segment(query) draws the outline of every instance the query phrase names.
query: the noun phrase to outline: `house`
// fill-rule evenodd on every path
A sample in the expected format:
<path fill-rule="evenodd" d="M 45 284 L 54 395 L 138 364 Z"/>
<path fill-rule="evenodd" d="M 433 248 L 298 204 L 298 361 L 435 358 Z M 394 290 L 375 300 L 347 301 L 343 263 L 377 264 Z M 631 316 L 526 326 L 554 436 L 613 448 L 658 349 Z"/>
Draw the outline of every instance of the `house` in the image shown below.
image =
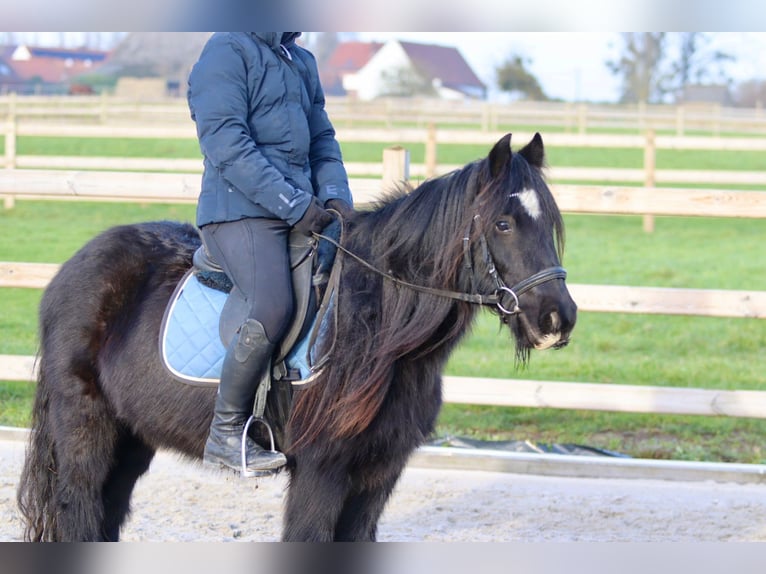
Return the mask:
<path fill-rule="evenodd" d="M 109 52 L 89 49 L 76 49 L 35 47 L 23 45 L 0 48 L 0 92 L 37 93 L 65 93 L 76 83 L 78 77 L 92 72 L 106 61 Z"/>
<path fill-rule="evenodd" d="M 683 88 L 678 98 L 678 103 L 691 104 L 715 104 L 729 107 L 734 105 L 734 99 L 728 86 L 724 84 L 692 84 Z"/>
<path fill-rule="evenodd" d="M 353 73 L 351 63 L 341 75 L 342 85 L 345 92 L 362 100 L 370 100 L 378 97 L 422 95 L 454 100 L 486 98 L 487 89 L 457 49 L 453 47 L 391 40 L 374 51 L 366 62 Z M 341 44 L 337 51 L 343 49 Z"/>
<path fill-rule="evenodd" d="M 364 42 L 352 41 L 339 44 L 329 57 L 327 61 L 322 64 L 320 71 L 320 78 L 325 94 L 331 96 L 342 96 L 347 95 L 344 85 L 344 80 L 347 75 L 355 73 L 367 64 L 374 54 L 379 51 L 383 44 L 376 42 Z"/>
<path fill-rule="evenodd" d="M 22 81 L 14 70 L 10 62 L 10 56 L 12 55 L 12 51 L 7 48 L 0 48 L 0 94 L 12 91 L 17 91 L 11 88 L 18 86 Z"/>

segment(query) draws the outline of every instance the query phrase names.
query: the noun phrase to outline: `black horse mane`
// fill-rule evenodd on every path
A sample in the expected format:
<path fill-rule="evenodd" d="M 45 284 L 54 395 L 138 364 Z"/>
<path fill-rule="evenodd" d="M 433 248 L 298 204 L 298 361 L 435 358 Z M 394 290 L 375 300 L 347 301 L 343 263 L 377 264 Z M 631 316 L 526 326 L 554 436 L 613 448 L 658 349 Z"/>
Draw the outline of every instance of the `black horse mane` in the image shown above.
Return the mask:
<path fill-rule="evenodd" d="M 355 436 L 371 424 L 400 372 L 411 362 L 428 357 L 440 371 L 450 352 L 469 328 L 477 311 L 476 306 L 398 286 L 346 256 L 338 300 L 340 311 L 335 333 L 336 347 L 344 349 L 344 355 L 335 352 L 313 386 L 296 394 L 289 430 L 292 449 L 300 448 L 329 433 L 331 438 L 341 439 Z M 346 248 L 395 277 L 420 285 L 466 292 L 472 289 L 471 277 L 464 267 L 463 236 L 470 231 L 473 244 L 499 214 L 509 212 L 512 204 L 510 195 L 530 186 L 538 190 L 545 221 L 563 241 L 563 227 L 561 216 L 539 168 L 531 166 L 521 154 L 513 154 L 511 167 L 493 176 L 490 158 L 475 161 L 456 171 L 424 182 L 415 189 L 398 189 L 376 205 L 372 211 L 360 214 L 349 223 L 344 242 Z M 494 286 L 487 274 L 474 286 L 481 292 L 492 292 Z"/>

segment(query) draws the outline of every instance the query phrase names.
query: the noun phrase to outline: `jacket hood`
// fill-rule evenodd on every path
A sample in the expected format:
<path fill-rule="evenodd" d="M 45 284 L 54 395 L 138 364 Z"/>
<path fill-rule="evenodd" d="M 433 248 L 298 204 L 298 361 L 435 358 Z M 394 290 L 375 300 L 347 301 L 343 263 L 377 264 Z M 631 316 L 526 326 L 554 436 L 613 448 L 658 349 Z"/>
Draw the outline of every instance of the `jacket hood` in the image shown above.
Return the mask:
<path fill-rule="evenodd" d="M 251 34 L 255 37 L 266 43 L 268 45 L 273 49 L 278 49 L 280 45 L 284 45 L 289 48 L 294 44 L 296 39 L 301 35 L 301 32 L 252 32 Z"/>

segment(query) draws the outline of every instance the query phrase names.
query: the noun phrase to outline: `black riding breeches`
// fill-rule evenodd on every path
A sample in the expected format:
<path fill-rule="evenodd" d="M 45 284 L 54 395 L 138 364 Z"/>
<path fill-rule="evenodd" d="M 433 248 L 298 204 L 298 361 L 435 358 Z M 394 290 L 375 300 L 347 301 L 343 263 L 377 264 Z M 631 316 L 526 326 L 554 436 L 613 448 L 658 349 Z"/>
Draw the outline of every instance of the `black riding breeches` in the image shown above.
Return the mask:
<path fill-rule="evenodd" d="M 237 221 L 208 224 L 200 229 L 203 241 L 209 253 L 221 266 L 237 288 L 242 292 L 249 304 L 249 318 L 259 321 L 263 326 L 269 340 L 277 344 L 286 333 L 293 315 L 293 297 L 289 255 L 289 236 L 291 228 L 285 221 L 275 219 L 250 218 Z"/>

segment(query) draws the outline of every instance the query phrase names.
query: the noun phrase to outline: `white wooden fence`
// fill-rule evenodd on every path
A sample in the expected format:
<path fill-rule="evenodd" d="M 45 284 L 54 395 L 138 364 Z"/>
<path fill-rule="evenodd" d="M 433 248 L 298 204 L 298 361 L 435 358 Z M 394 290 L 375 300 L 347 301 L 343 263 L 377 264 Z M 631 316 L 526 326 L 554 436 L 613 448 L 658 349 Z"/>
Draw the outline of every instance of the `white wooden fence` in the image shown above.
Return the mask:
<path fill-rule="evenodd" d="M 766 138 L 738 137 L 712 137 L 656 135 L 652 129 L 642 135 L 575 134 L 553 133 L 544 135 L 545 144 L 550 147 L 631 148 L 643 150 L 644 163 L 641 168 L 552 167 L 547 175 L 551 182 L 586 181 L 641 183 L 652 186 L 666 184 L 766 185 L 766 172 L 737 170 L 673 170 L 656 168 L 656 153 L 658 149 L 766 152 Z M 69 156 L 38 156 L 17 154 L 17 137 L 32 136 L 72 138 L 115 138 L 192 139 L 196 137 L 194 127 L 190 121 L 177 124 L 99 125 L 27 122 L 11 118 L 2 125 L 6 149 L 1 163 L 5 168 L 85 170 L 100 170 L 202 173 L 201 159 L 127 158 Z M 415 179 L 443 174 L 461 166 L 438 162 L 438 145 L 471 144 L 489 146 L 503 136 L 503 132 L 468 131 L 430 128 L 377 129 L 373 128 L 337 128 L 337 138 L 348 145 L 358 142 L 375 142 L 401 145 L 417 143 L 425 144 L 425 164 L 410 165 L 410 176 Z M 345 165 L 352 176 L 380 178 L 384 167 L 378 162 L 360 163 L 350 162 Z M 514 132 L 514 142 L 521 144 L 532 138 L 532 133 Z"/>
<path fill-rule="evenodd" d="M 83 111 L 76 108 L 50 107 L 51 99 L 40 101 L 38 112 L 18 115 L 18 102 L 0 99 L 0 116 L 5 102 L 9 119 L 5 124 L 5 169 L 0 171 L 0 194 L 6 208 L 12 208 L 15 198 L 195 203 L 200 185 L 200 160 L 137 159 L 27 156 L 16 154 L 16 137 L 30 135 L 57 137 L 195 138 L 193 127 L 176 105 L 155 107 L 125 104 L 125 114 L 151 114 L 166 121 L 171 114 L 178 114 L 176 125 L 104 125 L 117 113 L 104 102 L 91 126 L 81 122 Z M 584 134 L 584 128 L 574 133 L 556 133 L 544 136 L 548 146 L 644 148 L 643 169 L 554 168 L 549 175 L 559 207 L 563 212 L 614 214 L 704 216 L 766 218 L 766 192 L 656 188 L 658 184 L 676 182 L 735 184 L 766 184 L 763 172 L 672 171 L 655 169 L 655 149 L 692 149 L 766 151 L 766 140 L 750 138 L 690 137 L 677 128 L 675 136 L 655 135 L 650 129 L 645 136 Z M 766 391 L 726 391 L 640 386 L 445 377 L 445 400 L 452 402 L 579 409 L 690 414 L 718 414 L 766 418 Z M 766 319 L 766 292 L 569 284 L 573 297 L 583 311 L 674 314 Z M 367 141 L 426 144 L 426 164 L 412 167 L 404 160 L 405 150 L 389 151 L 382 164 L 347 164 L 351 175 L 376 176 L 372 179 L 352 179 L 352 188 L 360 204 L 374 200 L 392 181 L 439 174 L 459 166 L 437 164 L 437 144 L 458 143 L 490 145 L 504 134 L 495 131 L 436 130 L 433 126 L 422 128 L 374 129 L 338 129 L 338 139 L 348 143 Z M 44 288 L 59 265 L 0 262 L 0 287 Z M 33 380 L 33 358 L 0 355 L 0 380 Z M 644 183 L 644 187 L 564 185 L 557 182 L 581 179 Z M 501 122 L 501 114 L 484 107 L 482 127 L 487 130 Z M 79 119 L 77 124 L 41 122 L 27 118 L 51 116 Z M 659 110 L 645 110 L 642 126 L 657 125 Z M 739 123 L 762 128 L 761 110 Z M 514 134 L 514 142 L 526 142 L 532 134 Z M 433 124 L 433 115 L 426 121 L 417 120 L 418 125 Z M 388 115 L 393 118 L 393 104 L 389 103 Z M 738 131 L 748 131 L 738 123 Z"/>
<path fill-rule="evenodd" d="M 639 412 L 741 416 L 766 418 L 766 391 L 729 391 L 641 386 L 486 379 L 466 377 L 445 377 L 445 400 L 449 402 Z M 736 191 L 639 189 L 629 188 L 603 188 L 592 186 L 554 186 L 553 191 L 562 210 L 570 212 L 673 215 L 706 215 L 766 218 L 766 194 L 759 192 Z M 127 174 L 94 172 L 66 173 L 25 170 L 0 170 L 0 195 L 9 194 L 15 197 L 90 199 L 121 201 L 175 201 L 194 202 L 199 184 L 198 176 L 171 174 Z M 750 291 L 688 289 L 570 284 L 569 289 L 582 311 L 673 314 L 760 319 L 766 318 L 766 291 Z M 58 265 L 0 262 L 0 287 L 43 288 L 56 272 Z M 33 380 L 33 357 L 0 356 L 0 378 L 8 380 Z M 370 190 L 370 200 L 376 192 Z"/>
<path fill-rule="evenodd" d="M 734 133 L 766 135 L 766 112 L 761 108 L 731 108 L 713 104 L 657 105 L 634 104 L 630 105 L 520 101 L 508 103 L 469 101 L 462 102 L 427 99 L 396 98 L 362 101 L 347 98 L 327 97 L 328 113 L 338 127 L 370 127 L 376 125 L 385 128 L 412 126 L 424 128 L 431 124 L 492 131 L 508 126 L 532 125 L 540 129 L 551 127 L 581 134 L 602 130 L 642 132 L 650 127 L 680 136 L 702 132 L 711 135 Z M 35 96 L 18 97 L 10 94 L 0 97 L 0 116 L 84 124 L 118 124 L 183 123 L 189 121 L 189 111 L 184 98 L 166 98 L 158 100 L 130 100 L 109 95 L 65 97 Z"/>

